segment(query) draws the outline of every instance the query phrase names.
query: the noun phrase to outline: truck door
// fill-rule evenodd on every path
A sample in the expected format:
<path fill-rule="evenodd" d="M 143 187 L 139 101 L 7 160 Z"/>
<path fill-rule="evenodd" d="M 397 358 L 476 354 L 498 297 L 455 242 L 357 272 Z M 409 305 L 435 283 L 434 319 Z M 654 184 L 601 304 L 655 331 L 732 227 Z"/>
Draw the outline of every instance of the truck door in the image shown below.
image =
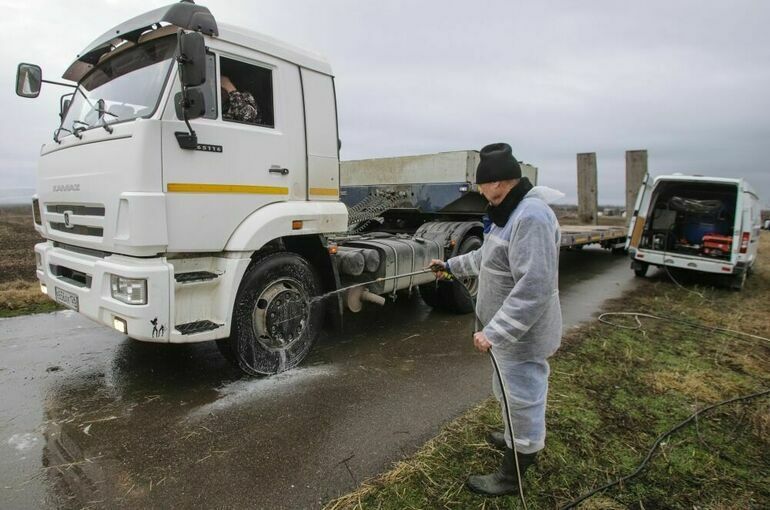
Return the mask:
<path fill-rule="evenodd" d="M 301 72 L 302 86 L 304 96 L 308 161 L 308 193 L 310 200 L 338 200 L 340 184 L 339 180 L 338 137 L 336 105 L 333 77 L 303 68 Z"/>
<path fill-rule="evenodd" d="M 304 124 L 299 70 L 296 65 L 253 51 L 245 50 L 237 55 L 222 51 L 212 55 L 206 82 L 213 100 L 205 117 L 190 121 L 198 140 L 198 150 L 186 150 L 179 147 L 174 132 L 187 130 L 174 111 L 174 91 L 165 112 L 162 139 L 163 149 L 163 182 L 167 206 L 169 251 L 221 251 L 238 225 L 253 212 L 268 204 L 281 201 L 307 199 Z"/>
<path fill-rule="evenodd" d="M 639 245 L 642 233 L 644 228 L 647 212 L 649 207 L 651 191 L 650 178 L 649 174 L 646 174 L 638 192 L 634 209 L 629 220 L 628 230 L 625 248 L 627 250 L 632 248 L 636 249 Z"/>

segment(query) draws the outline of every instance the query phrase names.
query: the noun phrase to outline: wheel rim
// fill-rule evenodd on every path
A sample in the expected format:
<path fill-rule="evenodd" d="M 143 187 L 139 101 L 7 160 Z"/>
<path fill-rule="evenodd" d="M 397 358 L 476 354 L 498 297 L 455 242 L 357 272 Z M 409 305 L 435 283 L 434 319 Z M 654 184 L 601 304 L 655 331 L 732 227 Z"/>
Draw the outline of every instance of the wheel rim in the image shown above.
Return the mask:
<path fill-rule="evenodd" d="M 309 318 L 309 301 L 307 293 L 299 281 L 290 278 L 282 278 L 273 282 L 261 292 L 257 299 L 252 313 L 254 334 L 258 342 L 268 351 L 283 351 L 288 349 L 301 338 L 308 324 Z"/>

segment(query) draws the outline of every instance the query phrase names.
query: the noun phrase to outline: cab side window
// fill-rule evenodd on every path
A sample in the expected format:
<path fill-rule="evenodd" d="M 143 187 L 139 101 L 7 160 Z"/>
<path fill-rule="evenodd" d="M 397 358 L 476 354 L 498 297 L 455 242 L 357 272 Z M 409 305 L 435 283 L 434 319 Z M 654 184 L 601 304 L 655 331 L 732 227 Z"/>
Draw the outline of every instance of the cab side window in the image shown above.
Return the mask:
<path fill-rule="evenodd" d="M 272 70 L 226 58 L 220 57 L 220 89 L 222 100 L 221 108 L 223 120 L 257 125 L 265 127 L 274 127 L 273 93 Z"/>

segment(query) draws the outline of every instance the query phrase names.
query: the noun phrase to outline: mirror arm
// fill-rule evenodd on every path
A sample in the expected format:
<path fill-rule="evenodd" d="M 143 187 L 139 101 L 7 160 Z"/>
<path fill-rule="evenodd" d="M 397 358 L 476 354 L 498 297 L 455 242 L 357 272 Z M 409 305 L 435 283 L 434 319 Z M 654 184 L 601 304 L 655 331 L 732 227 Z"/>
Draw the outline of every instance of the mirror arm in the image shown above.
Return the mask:
<path fill-rule="evenodd" d="M 77 85 L 75 85 L 67 83 L 53 81 L 42 79 L 41 82 L 44 83 L 52 84 L 72 88 L 77 88 Z"/>
<path fill-rule="evenodd" d="M 181 149 L 192 150 L 196 149 L 198 144 L 197 139 L 197 135 L 191 126 L 185 109 L 183 105 L 183 119 L 190 133 L 179 131 L 174 133 L 179 145 Z M 183 102 L 187 100 L 183 98 Z"/>
<path fill-rule="evenodd" d="M 187 88 L 183 83 L 182 85 L 182 109 L 183 119 L 188 130 L 188 132 L 178 131 L 174 133 L 179 145 L 181 149 L 189 150 L 193 150 L 197 148 L 197 135 L 190 124 L 187 112 L 189 106 Z M 181 65 L 187 60 L 183 55 L 177 56 L 178 67 L 181 74 Z"/>

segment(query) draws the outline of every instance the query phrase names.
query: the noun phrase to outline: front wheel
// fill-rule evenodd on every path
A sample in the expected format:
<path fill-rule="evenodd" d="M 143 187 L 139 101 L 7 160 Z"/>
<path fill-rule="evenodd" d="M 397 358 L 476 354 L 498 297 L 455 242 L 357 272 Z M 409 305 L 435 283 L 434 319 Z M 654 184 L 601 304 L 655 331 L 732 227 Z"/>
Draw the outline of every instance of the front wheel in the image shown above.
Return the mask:
<path fill-rule="evenodd" d="M 235 301 L 231 334 L 225 345 L 219 345 L 228 353 L 225 357 L 234 361 L 241 370 L 250 375 L 272 375 L 295 367 L 303 361 L 320 332 L 323 318 L 322 306 L 312 298 L 320 294 L 318 277 L 305 259 L 295 253 L 279 252 L 266 255 L 255 261 L 244 277 Z"/>

